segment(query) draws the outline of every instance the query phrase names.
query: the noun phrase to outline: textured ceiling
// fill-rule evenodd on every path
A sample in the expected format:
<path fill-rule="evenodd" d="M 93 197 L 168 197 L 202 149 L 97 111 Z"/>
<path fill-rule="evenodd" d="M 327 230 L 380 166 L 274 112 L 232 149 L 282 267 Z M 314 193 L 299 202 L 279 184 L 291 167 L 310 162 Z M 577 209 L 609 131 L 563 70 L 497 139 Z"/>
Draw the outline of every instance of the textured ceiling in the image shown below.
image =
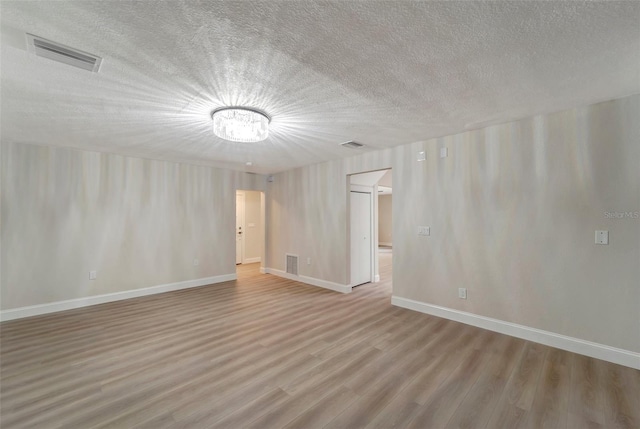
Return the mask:
<path fill-rule="evenodd" d="M 372 148 L 384 148 L 532 115 L 578 106 L 640 92 L 640 2 L 332 2 L 96 1 L 1 1 L 1 141 L 64 146 L 267 173 L 359 153 L 338 145 L 347 140 L 357 140 Z M 256 145 L 225 142 L 213 136 L 210 111 L 224 105 L 246 105 L 261 108 L 273 116 L 270 138 Z M 102 69 L 96 74 L 33 56 L 26 51 L 25 31 L 104 57 Z"/>

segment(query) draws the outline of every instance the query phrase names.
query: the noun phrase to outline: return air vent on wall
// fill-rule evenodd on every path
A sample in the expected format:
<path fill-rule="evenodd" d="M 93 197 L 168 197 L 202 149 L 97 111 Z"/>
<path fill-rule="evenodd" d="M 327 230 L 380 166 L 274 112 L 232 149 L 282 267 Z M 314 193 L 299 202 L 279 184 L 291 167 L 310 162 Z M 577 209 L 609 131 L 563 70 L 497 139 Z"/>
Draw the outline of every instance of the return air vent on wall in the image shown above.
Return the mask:
<path fill-rule="evenodd" d="M 360 143 L 358 143 L 354 141 L 346 141 L 348 142 L 341 143 L 341 146 L 354 149 L 358 149 L 364 147 L 364 145 Z"/>
<path fill-rule="evenodd" d="M 31 34 L 27 34 L 27 45 L 28 51 L 34 53 L 35 55 L 76 67 L 93 72 L 98 72 L 103 58 L 48 40 L 47 40 Z"/>
<path fill-rule="evenodd" d="M 293 275 L 298 275 L 298 256 L 289 254 L 286 254 L 286 272 Z"/>

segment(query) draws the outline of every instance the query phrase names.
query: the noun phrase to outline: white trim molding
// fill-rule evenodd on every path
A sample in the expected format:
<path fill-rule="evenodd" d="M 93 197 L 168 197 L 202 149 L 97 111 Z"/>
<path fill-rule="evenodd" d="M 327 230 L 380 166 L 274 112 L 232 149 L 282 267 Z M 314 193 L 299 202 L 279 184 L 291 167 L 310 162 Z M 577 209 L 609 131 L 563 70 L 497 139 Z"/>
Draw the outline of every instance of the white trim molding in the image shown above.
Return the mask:
<path fill-rule="evenodd" d="M 320 287 L 338 292 L 345 293 L 351 293 L 353 289 L 349 286 L 331 282 L 315 278 L 304 276 L 298 276 L 287 273 L 287 272 L 271 268 L 265 268 L 265 273 L 274 275 L 291 280 L 297 281 L 303 283 L 314 286 Z"/>
<path fill-rule="evenodd" d="M 640 369 L 640 353 L 630 351 L 588 341 L 530 327 L 448 308 L 396 296 L 392 296 L 392 305 L 459 322 L 504 334 L 576 353 L 637 369 Z"/>
<path fill-rule="evenodd" d="M 261 262 L 261 257 L 254 257 L 252 258 L 248 258 L 244 259 L 243 264 L 256 263 Z"/>
<path fill-rule="evenodd" d="M 0 321 L 5 321 L 52 313 L 62 311 L 122 300 L 190 288 L 229 281 L 236 280 L 238 276 L 235 273 L 229 274 L 190 280 L 113 293 L 92 296 L 48 303 L 17 308 L 0 311 Z"/>

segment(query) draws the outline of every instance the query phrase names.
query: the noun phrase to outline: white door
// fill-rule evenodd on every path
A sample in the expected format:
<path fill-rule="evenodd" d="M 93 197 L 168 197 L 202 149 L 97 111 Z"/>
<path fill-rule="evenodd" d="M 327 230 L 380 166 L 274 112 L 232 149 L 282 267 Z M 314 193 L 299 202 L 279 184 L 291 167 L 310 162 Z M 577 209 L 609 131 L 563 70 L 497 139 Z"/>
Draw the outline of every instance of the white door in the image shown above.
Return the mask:
<path fill-rule="evenodd" d="M 244 241 L 243 237 L 244 211 L 244 194 L 238 193 L 236 195 L 236 264 L 241 264 L 243 261 L 243 251 Z"/>
<path fill-rule="evenodd" d="M 371 282 L 372 264 L 372 253 L 371 249 L 372 231 L 372 221 L 371 217 L 372 205 L 372 201 L 371 194 L 351 191 L 351 278 L 351 285 L 356 286 L 365 283 Z"/>

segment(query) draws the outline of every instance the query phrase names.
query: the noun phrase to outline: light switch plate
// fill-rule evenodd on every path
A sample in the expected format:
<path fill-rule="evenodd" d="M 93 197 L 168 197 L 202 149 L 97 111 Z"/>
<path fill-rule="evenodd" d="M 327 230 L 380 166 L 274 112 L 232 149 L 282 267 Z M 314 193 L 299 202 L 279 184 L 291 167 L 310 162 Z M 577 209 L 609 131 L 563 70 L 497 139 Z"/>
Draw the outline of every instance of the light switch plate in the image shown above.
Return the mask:
<path fill-rule="evenodd" d="M 417 157 L 417 161 L 425 161 L 426 159 L 426 152 L 424 151 L 419 151 Z"/>
<path fill-rule="evenodd" d="M 440 148 L 440 157 L 443 158 L 447 157 L 448 155 L 448 148 L 444 147 L 442 148 Z"/>
<path fill-rule="evenodd" d="M 467 299 L 467 292 L 466 288 L 459 288 L 458 290 L 459 298 L 462 299 Z"/>
<path fill-rule="evenodd" d="M 90 280 L 94 280 L 97 279 L 97 271 L 90 271 L 89 274 L 89 278 Z"/>
<path fill-rule="evenodd" d="M 430 227 L 426 226 L 418 226 L 418 229 L 417 234 L 420 236 L 429 236 L 430 234 Z"/>
<path fill-rule="evenodd" d="M 597 230 L 595 232 L 595 242 L 596 244 L 607 245 L 609 244 L 609 231 Z"/>

